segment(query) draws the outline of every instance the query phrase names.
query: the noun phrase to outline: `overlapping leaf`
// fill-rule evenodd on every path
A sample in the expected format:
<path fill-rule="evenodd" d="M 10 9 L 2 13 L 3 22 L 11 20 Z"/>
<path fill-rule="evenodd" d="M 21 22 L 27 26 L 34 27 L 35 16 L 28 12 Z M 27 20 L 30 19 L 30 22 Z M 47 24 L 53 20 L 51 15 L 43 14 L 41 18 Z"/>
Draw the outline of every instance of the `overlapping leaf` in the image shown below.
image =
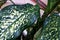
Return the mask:
<path fill-rule="evenodd" d="M 59 37 L 60 33 L 59 30 L 60 32 L 60 15 L 57 13 L 53 13 L 55 14 L 52 14 L 48 17 L 46 19 L 44 23 L 44 24 L 41 34 L 38 38 L 37 40 L 60 40 L 60 35 Z"/>
<path fill-rule="evenodd" d="M 2 9 L 0 13 L 1 14 L 0 17 L 1 18 L 0 21 L 0 32 L 1 30 L 0 35 L 0 39 L 4 40 L 2 39 L 6 40 L 5 39 L 15 38 L 19 36 L 23 30 L 29 26 L 32 26 L 35 22 L 40 16 L 39 12 L 40 14 L 40 9 L 37 5 L 35 6 L 34 6 L 30 4 L 26 4 L 22 5 L 10 5 Z"/>
<path fill-rule="evenodd" d="M 48 15 L 49 14 L 55 9 L 58 4 L 59 4 L 60 0 L 48 0 L 48 4 L 42 17 L 43 21 L 45 20 L 46 22 L 44 24 L 43 28 L 42 28 L 40 36 L 37 36 L 39 37 L 35 40 L 60 40 L 60 37 L 57 35 L 60 35 L 58 31 L 60 31 L 58 27 L 60 26 L 59 23 L 60 23 L 59 19 L 60 21 L 60 16 L 57 14 L 53 14 L 53 16 L 48 17 L 46 21 L 45 19 Z M 52 14 L 51 13 L 51 15 L 52 15 Z M 51 20 L 51 18 L 52 18 L 52 19 Z M 56 23 L 55 24 L 55 22 L 56 22 Z"/>

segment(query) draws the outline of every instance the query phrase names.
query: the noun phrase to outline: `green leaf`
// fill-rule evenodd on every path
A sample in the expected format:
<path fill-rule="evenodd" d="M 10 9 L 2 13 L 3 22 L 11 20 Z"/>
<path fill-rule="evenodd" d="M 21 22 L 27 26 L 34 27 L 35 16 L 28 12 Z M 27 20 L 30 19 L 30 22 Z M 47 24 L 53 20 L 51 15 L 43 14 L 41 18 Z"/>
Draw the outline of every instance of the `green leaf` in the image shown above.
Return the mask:
<path fill-rule="evenodd" d="M 44 18 L 42 18 L 43 20 L 55 9 L 60 2 L 60 0 L 48 0 L 48 3 L 44 13 L 42 17 Z"/>
<path fill-rule="evenodd" d="M 48 2 L 45 12 L 48 13 L 52 11 L 53 11 L 54 8 L 59 4 L 60 0 L 48 0 Z"/>
<path fill-rule="evenodd" d="M 40 14 L 40 9 L 37 5 L 35 6 L 34 6 L 30 4 L 25 4 L 23 5 L 10 5 L 2 9 L 0 13 L 2 18 L 1 17 L 0 23 L 1 21 L 0 26 L 1 31 L 0 34 L 1 32 L 0 36 L 1 34 L 0 39 L 6 39 L 17 38 L 20 34 L 21 36 L 22 31 L 27 28 L 30 27 L 35 24 L 35 21 L 39 20 L 37 19 L 41 17 L 40 16 L 39 12 Z"/>
<path fill-rule="evenodd" d="M 55 13 L 53 14 L 52 14 L 48 17 L 46 19 L 44 23 L 44 27 L 43 25 L 40 36 L 36 39 L 39 40 L 60 40 L 60 35 L 59 37 L 60 33 L 60 13 Z"/>

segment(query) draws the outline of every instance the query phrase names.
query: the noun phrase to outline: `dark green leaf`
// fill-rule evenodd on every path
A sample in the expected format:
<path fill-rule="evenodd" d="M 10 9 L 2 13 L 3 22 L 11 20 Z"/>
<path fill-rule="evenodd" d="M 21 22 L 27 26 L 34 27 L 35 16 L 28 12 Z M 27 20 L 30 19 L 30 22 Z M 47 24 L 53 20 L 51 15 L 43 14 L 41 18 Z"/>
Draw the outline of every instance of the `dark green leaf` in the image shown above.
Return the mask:
<path fill-rule="evenodd" d="M 48 3 L 44 13 L 42 17 L 43 21 L 48 15 L 49 14 L 56 8 L 56 7 L 60 2 L 60 0 L 48 0 Z"/>
<path fill-rule="evenodd" d="M 41 31 L 41 32 L 40 36 L 36 39 L 39 40 L 60 40 L 60 35 L 59 37 L 60 33 L 60 14 L 59 13 L 55 13 L 53 14 L 52 14 L 48 17 L 46 19 L 44 23 L 44 25 Z"/>
<path fill-rule="evenodd" d="M 19 36 L 20 34 L 21 36 L 22 31 L 30 26 L 30 28 L 33 24 L 34 25 L 35 21 L 37 21 L 39 17 L 40 19 L 40 15 L 39 12 L 40 14 L 40 9 L 37 5 L 35 6 L 34 6 L 30 4 L 25 4 L 23 5 L 10 5 L 2 9 L 0 14 L 1 14 L 2 19 L 0 21 L 1 21 L 0 26 L 1 31 L 0 34 L 1 32 L 0 36 L 1 34 L 0 39 L 4 39 L 2 38 L 6 39 L 15 38 Z M 2 31 L 3 31 L 3 32 L 2 33 Z"/>
<path fill-rule="evenodd" d="M 52 11 L 53 11 L 53 10 L 57 5 L 58 3 L 59 5 L 60 0 L 48 0 L 48 2 L 45 12 L 48 13 Z"/>

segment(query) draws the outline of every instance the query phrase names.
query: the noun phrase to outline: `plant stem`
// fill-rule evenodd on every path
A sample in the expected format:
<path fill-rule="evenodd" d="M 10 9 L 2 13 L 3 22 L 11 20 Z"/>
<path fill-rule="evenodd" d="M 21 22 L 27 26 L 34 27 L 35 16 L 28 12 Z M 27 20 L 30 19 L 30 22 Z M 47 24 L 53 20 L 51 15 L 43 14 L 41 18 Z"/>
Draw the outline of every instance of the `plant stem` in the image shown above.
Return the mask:
<path fill-rule="evenodd" d="M 57 6 L 60 2 L 60 1 L 58 1 L 52 6 L 51 10 L 49 7 L 50 10 L 49 11 L 47 7 L 46 6 L 47 12 L 46 10 L 42 16 L 42 20 L 46 20 L 45 19 L 50 13 L 51 15 L 51 13 Z"/>
<path fill-rule="evenodd" d="M 10 1 L 15 5 L 15 3 L 11 0 Z"/>

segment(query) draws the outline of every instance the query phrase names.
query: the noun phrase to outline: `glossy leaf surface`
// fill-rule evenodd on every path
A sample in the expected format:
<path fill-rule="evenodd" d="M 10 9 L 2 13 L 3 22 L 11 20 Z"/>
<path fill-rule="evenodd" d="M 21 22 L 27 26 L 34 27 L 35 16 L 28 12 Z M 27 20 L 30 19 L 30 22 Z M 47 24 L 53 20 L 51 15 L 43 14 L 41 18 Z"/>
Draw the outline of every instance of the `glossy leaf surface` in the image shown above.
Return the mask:
<path fill-rule="evenodd" d="M 40 7 L 39 9 L 38 5 L 32 6 L 34 5 L 29 4 L 25 4 L 23 5 L 10 5 L 2 9 L 0 13 L 0 19 L 1 17 L 0 22 L 0 30 L 1 28 L 0 32 L 1 30 L 0 34 L 0 36 L 1 34 L 0 39 L 4 40 L 2 39 L 9 39 L 18 37 L 24 29 L 28 28 L 30 26 L 34 25 L 35 21 L 39 20 L 37 19 L 40 18 L 40 13 L 39 15 L 40 11 Z"/>

